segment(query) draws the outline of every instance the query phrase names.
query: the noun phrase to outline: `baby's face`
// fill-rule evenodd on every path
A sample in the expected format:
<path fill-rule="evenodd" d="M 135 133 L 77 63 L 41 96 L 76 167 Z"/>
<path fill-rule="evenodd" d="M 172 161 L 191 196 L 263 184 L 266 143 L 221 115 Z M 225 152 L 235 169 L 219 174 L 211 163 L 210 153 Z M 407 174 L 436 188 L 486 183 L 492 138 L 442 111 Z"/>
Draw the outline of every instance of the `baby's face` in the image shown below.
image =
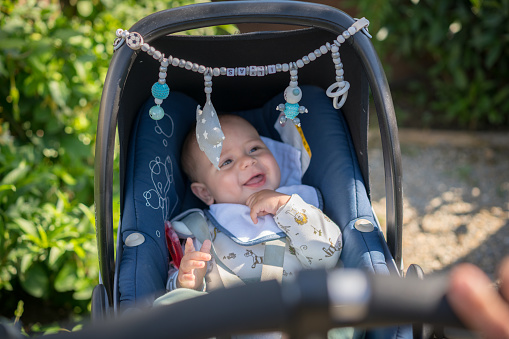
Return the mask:
<path fill-rule="evenodd" d="M 216 169 L 202 152 L 198 150 L 200 154 L 198 164 L 198 181 L 204 185 L 214 200 L 201 198 L 206 204 L 219 203 L 230 203 L 245 204 L 250 194 L 266 189 L 274 190 L 279 187 L 281 176 L 279 167 L 273 155 L 260 138 L 256 130 L 247 121 L 236 119 L 228 119 L 221 122 L 222 130 L 225 135 L 219 165 L 220 170 Z"/>

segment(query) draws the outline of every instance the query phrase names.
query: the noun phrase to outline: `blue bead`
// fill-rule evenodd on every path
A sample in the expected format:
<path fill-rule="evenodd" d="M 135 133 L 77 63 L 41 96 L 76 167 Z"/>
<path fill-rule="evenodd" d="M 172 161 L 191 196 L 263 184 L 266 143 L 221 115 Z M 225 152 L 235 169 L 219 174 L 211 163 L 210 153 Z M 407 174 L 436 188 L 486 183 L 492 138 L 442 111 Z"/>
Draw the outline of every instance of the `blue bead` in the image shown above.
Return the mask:
<path fill-rule="evenodd" d="M 167 84 L 166 83 L 162 84 L 158 82 L 156 82 L 152 87 L 152 95 L 157 99 L 165 99 L 168 97 L 170 90 Z"/>
<path fill-rule="evenodd" d="M 157 106 L 153 106 L 149 111 L 149 113 L 150 117 L 154 120 L 159 120 L 163 118 L 164 116 L 164 110 L 158 104 Z"/>
<path fill-rule="evenodd" d="M 294 119 L 299 113 L 299 105 L 297 102 L 296 104 L 286 103 L 285 105 L 285 109 L 284 113 L 287 118 L 290 119 Z"/>

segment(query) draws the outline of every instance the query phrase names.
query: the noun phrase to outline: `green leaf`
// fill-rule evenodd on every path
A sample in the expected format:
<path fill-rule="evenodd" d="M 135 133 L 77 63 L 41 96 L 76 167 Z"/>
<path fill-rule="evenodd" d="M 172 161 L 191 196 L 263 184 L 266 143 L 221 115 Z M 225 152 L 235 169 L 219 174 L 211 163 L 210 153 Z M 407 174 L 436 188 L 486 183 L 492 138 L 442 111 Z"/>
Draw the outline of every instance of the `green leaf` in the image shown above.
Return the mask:
<path fill-rule="evenodd" d="M 76 272 L 76 264 L 72 261 L 67 261 L 66 263 L 59 272 L 55 280 L 55 289 L 59 292 L 64 292 L 74 290 L 75 283 L 78 278 Z"/>
<path fill-rule="evenodd" d="M 0 47 L 1 50 L 17 49 L 20 50 L 25 46 L 26 46 L 26 42 L 24 39 L 8 38 L 7 39 L 3 39 L 1 44 Z"/>
<path fill-rule="evenodd" d="M 26 235 L 32 235 L 30 236 L 38 237 L 38 233 L 37 228 L 33 222 L 25 219 L 19 218 L 15 218 L 14 221 L 22 230 Z"/>
<path fill-rule="evenodd" d="M 4 185 L 0 185 L 0 192 L 3 191 L 9 191 L 9 190 L 13 192 L 16 192 L 16 186 L 8 184 Z"/>
<path fill-rule="evenodd" d="M 1 181 L 2 185 L 12 185 L 22 178 L 30 171 L 30 167 L 27 164 L 25 160 L 22 160 L 15 169 L 14 169 L 7 174 L 5 176 Z"/>
<path fill-rule="evenodd" d="M 48 259 L 48 264 L 52 269 L 56 269 L 57 263 L 61 257 L 62 258 L 65 255 L 66 251 L 61 248 L 55 246 L 50 249 L 50 253 Z"/>
<path fill-rule="evenodd" d="M 49 289 L 49 279 L 46 271 L 44 265 L 40 262 L 34 262 L 23 275 L 20 276 L 21 285 L 26 292 L 35 297 L 40 298 L 47 296 Z"/>
<path fill-rule="evenodd" d="M 498 44 L 493 46 L 492 47 L 489 51 L 487 56 L 485 60 L 485 64 L 488 69 L 491 69 L 494 65 L 497 60 L 499 60 L 502 50 L 502 44 Z"/>

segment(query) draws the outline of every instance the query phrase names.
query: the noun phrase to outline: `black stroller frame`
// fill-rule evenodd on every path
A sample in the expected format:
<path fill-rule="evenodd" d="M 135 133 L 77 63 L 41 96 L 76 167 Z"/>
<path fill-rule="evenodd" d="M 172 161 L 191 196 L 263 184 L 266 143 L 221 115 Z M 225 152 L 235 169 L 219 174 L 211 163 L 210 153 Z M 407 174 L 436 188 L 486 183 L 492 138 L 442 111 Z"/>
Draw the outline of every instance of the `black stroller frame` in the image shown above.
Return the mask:
<path fill-rule="evenodd" d="M 120 162 L 121 212 L 123 201 L 123 186 L 125 174 L 121 169 L 125 167 L 127 156 L 127 146 L 134 116 L 147 97 L 131 96 L 133 89 L 125 87 L 129 77 L 133 75 L 133 65 L 147 57 L 122 45 L 114 54 L 105 80 L 98 121 L 95 158 L 95 191 L 96 227 L 101 281 L 94 291 L 93 300 L 93 317 L 102 317 L 118 302 L 115 294 L 116 288 L 114 251 L 113 218 L 112 206 L 113 202 L 113 161 L 117 121 L 120 141 Z M 350 53 L 360 61 L 356 76 L 349 80 L 354 88 L 360 89 L 359 93 L 350 95 L 343 109 L 347 123 L 355 132 L 352 137 L 360 167 L 369 195 L 369 172 L 367 154 L 367 143 L 369 88 L 375 105 L 383 150 L 386 198 L 386 242 L 398 271 L 402 273 L 402 180 L 401 157 L 395 113 L 387 80 L 380 62 L 369 38 L 360 32 L 347 41 Z M 340 10 L 326 6 L 312 3 L 284 1 L 228 1 L 187 6 L 161 11 L 141 20 L 128 30 L 140 33 L 146 42 L 152 44 L 170 34 L 196 28 L 228 24 L 257 23 L 284 24 L 311 27 L 327 36 L 335 37 L 353 24 L 355 20 Z M 176 81 L 171 89 L 189 86 L 185 81 Z M 323 83 L 332 83 L 327 79 L 319 80 Z M 221 93 L 214 99 L 220 103 Z M 139 84 L 140 88 L 151 88 Z M 307 74 L 303 75 L 298 77 L 305 79 Z M 215 59 L 212 52 L 210 58 Z M 197 86 L 203 85 L 198 81 Z"/>

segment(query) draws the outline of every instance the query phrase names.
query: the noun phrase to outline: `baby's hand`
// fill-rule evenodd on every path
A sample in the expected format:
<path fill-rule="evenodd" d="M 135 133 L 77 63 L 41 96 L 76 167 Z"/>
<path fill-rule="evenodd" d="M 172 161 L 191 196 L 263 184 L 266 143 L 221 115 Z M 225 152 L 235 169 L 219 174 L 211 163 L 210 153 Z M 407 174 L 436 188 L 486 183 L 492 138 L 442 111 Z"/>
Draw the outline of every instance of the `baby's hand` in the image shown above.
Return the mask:
<path fill-rule="evenodd" d="M 258 223 L 257 216 L 264 216 L 268 214 L 275 215 L 279 208 L 287 203 L 291 197 L 288 195 L 284 194 L 271 190 L 262 190 L 251 195 L 247 200 L 246 205 L 251 208 L 250 216 L 254 224 Z"/>
<path fill-rule="evenodd" d="M 185 248 L 185 252 L 180 265 L 177 279 L 180 288 L 181 287 L 192 289 L 197 289 L 201 287 L 203 279 L 206 273 L 207 266 L 206 262 L 211 260 L 210 250 L 211 248 L 211 244 L 210 240 L 205 240 L 201 247 L 200 251 L 196 251 L 191 238 L 187 238 Z"/>

